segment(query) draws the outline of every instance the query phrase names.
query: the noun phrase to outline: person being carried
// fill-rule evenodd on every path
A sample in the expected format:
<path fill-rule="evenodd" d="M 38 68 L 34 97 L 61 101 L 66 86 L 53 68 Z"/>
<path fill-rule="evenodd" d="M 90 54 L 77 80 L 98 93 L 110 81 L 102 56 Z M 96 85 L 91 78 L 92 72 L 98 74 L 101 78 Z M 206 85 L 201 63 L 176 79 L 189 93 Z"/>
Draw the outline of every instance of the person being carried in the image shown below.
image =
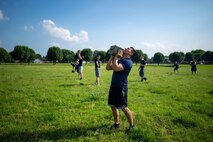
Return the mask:
<path fill-rule="evenodd" d="M 124 51 L 120 50 L 118 52 L 115 56 L 111 55 L 110 59 L 108 61 L 106 66 L 106 70 L 113 70 L 113 72 L 110 89 L 109 88 L 108 105 L 112 107 L 111 108 L 114 119 L 114 123 L 111 127 L 111 129 L 116 129 L 120 127 L 119 116 L 119 109 L 123 111 L 127 118 L 129 123 L 129 127 L 127 130 L 127 132 L 131 131 L 134 127 L 133 119 L 133 115 L 131 111 L 128 107 L 127 99 L 128 89 L 128 81 L 127 79 L 132 67 L 132 61 L 130 57 L 135 53 L 135 51 L 133 47 L 129 47 L 131 48 L 126 48 Z M 123 57 L 120 59 L 118 58 Z"/>

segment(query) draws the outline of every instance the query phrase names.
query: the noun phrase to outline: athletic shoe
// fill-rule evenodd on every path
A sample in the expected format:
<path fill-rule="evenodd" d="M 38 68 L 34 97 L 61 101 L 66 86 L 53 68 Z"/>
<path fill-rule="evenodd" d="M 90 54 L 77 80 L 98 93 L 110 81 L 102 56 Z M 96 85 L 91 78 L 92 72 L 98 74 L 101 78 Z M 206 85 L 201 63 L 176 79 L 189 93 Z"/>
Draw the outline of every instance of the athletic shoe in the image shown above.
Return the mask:
<path fill-rule="evenodd" d="M 145 82 L 147 79 L 145 76 L 144 78 Z"/>
<path fill-rule="evenodd" d="M 110 130 L 116 129 L 120 128 L 120 124 L 118 124 L 114 123 L 110 128 Z"/>
<path fill-rule="evenodd" d="M 127 134 L 131 132 L 135 127 L 134 125 L 132 126 L 130 126 L 126 131 Z"/>

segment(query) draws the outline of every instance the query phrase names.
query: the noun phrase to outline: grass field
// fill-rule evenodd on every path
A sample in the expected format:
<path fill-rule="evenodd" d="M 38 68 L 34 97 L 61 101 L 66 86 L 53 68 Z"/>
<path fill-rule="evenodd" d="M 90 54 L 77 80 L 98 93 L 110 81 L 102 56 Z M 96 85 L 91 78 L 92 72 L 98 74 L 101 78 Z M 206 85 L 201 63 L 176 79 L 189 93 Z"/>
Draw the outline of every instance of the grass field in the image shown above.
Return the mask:
<path fill-rule="evenodd" d="M 71 66 L 68 64 L 44 64 L 28 65 L 10 64 L 8 65 L 0 65 L 0 141 L 96 141 L 113 141 L 117 142 L 130 141 L 164 141 L 168 142 L 173 141 L 191 141 L 208 142 L 213 141 L 213 66 L 209 65 L 198 65 L 198 71 L 196 75 L 191 74 L 189 65 L 180 65 L 179 73 L 173 73 L 173 67 L 166 65 L 147 65 L 145 73 L 148 79 L 146 82 L 141 82 L 138 73 L 138 66 L 134 66 L 129 76 L 129 95 L 128 97 L 129 107 L 133 112 L 136 129 L 129 134 L 124 134 L 129 125 L 125 116 L 121 111 L 120 115 L 121 127 L 118 131 L 110 131 L 109 128 L 113 123 L 113 118 L 111 113 L 111 109 L 107 106 L 108 91 L 110 84 L 112 72 L 105 70 L 105 66 L 101 66 L 101 86 L 94 85 L 95 79 L 94 65 L 84 65 L 84 77 L 82 81 L 78 80 L 77 73 L 71 73 Z"/>

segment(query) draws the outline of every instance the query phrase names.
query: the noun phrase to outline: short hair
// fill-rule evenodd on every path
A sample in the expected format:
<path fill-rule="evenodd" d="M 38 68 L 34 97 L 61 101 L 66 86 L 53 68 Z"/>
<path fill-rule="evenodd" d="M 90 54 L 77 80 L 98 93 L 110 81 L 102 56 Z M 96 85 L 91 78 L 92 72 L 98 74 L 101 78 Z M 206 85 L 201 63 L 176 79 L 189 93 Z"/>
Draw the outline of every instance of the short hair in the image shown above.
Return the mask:
<path fill-rule="evenodd" d="M 129 47 L 132 49 L 133 53 L 133 56 L 135 52 L 136 53 L 135 49 L 133 47 Z"/>

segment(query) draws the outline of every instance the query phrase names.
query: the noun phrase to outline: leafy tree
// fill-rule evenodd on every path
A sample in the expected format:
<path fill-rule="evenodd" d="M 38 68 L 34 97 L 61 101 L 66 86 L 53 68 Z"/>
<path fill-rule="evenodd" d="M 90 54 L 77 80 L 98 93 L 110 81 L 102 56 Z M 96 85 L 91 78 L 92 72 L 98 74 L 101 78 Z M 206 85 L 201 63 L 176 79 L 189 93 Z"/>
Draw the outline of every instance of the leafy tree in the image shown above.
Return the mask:
<path fill-rule="evenodd" d="M 109 51 L 108 49 L 105 55 L 106 59 L 106 61 L 108 61 L 111 55 L 110 56 Z"/>
<path fill-rule="evenodd" d="M 93 61 L 97 55 L 98 56 L 100 51 L 96 50 L 93 52 Z"/>
<path fill-rule="evenodd" d="M 164 55 L 162 53 L 158 52 L 154 54 L 154 59 L 153 57 L 154 62 L 157 62 L 159 66 L 159 63 L 164 61 Z"/>
<path fill-rule="evenodd" d="M 93 55 L 93 51 L 91 49 L 87 48 L 85 50 L 84 48 L 81 52 L 81 55 L 84 56 L 84 60 L 86 61 L 87 64 L 87 62 L 92 60 Z"/>
<path fill-rule="evenodd" d="M 213 59 L 213 51 L 211 51 L 210 56 L 210 60 L 212 63 Z"/>
<path fill-rule="evenodd" d="M 35 60 L 36 56 L 35 51 L 33 49 L 29 48 L 28 49 L 29 55 L 27 59 L 28 64 L 33 61 Z"/>
<path fill-rule="evenodd" d="M 194 57 L 193 53 L 189 52 L 188 51 L 185 55 L 184 61 L 187 61 L 189 64 L 191 60 L 192 61 L 194 58 Z"/>
<path fill-rule="evenodd" d="M 195 53 L 194 55 L 194 59 L 197 61 L 202 61 L 202 59 L 203 55 L 200 53 Z"/>
<path fill-rule="evenodd" d="M 100 59 L 102 63 L 106 62 L 106 51 L 99 51 Z"/>
<path fill-rule="evenodd" d="M 200 49 L 195 49 L 197 50 L 192 50 L 191 53 L 196 54 L 197 53 L 204 54 L 206 52 L 204 50 Z"/>
<path fill-rule="evenodd" d="M 198 50 L 193 50 L 190 52 L 194 55 L 194 59 L 198 61 L 202 61 L 204 59 L 202 58 L 205 53 L 205 51 L 201 49 L 196 49 Z"/>
<path fill-rule="evenodd" d="M 51 47 L 48 49 L 48 50 L 46 58 L 50 61 L 53 61 L 53 64 L 56 64 L 56 61 L 61 61 L 63 58 L 63 54 L 60 48 L 55 46 Z"/>
<path fill-rule="evenodd" d="M 13 57 L 15 60 L 19 60 L 20 63 L 24 62 L 28 62 L 29 63 L 35 59 L 35 54 L 34 50 L 28 47 L 29 46 L 20 45 L 16 45 L 14 48 L 14 49 L 12 53 Z"/>
<path fill-rule="evenodd" d="M 201 57 L 205 60 L 204 61 L 211 63 L 213 60 L 213 51 L 206 51 L 203 55 L 203 57 Z"/>
<path fill-rule="evenodd" d="M 36 59 L 41 59 L 43 57 L 39 54 L 36 54 Z"/>
<path fill-rule="evenodd" d="M 13 53 L 13 57 L 15 60 L 19 60 L 20 64 L 21 63 L 24 61 L 25 53 L 24 47 L 26 46 L 16 45 L 14 48 Z"/>
<path fill-rule="evenodd" d="M 74 56 L 75 56 L 74 52 L 66 49 L 62 49 L 63 57 L 62 62 L 66 63 L 70 63 L 68 62 L 74 61 Z"/>
<path fill-rule="evenodd" d="M 24 57 L 23 62 L 28 62 L 29 64 L 28 59 L 29 59 L 31 54 L 31 50 L 26 46 L 23 46 L 24 53 Z"/>
<path fill-rule="evenodd" d="M 169 55 L 169 60 L 173 62 L 181 62 L 182 61 L 184 57 L 184 53 L 182 52 L 174 52 Z"/>
<path fill-rule="evenodd" d="M 4 48 L 0 48 L 0 64 L 3 62 L 9 62 L 10 60 L 10 55 Z"/>
<path fill-rule="evenodd" d="M 131 56 L 132 61 L 136 63 L 136 66 L 137 64 L 140 60 L 141 55 L 143 55 L 143 54 L 142 50 L 138 49 L 134 50 L 136 51 L 132 57 Z"/>
<path fill-rule="evenodd" d="M 10 62 L 15 62 L 14 58 L 13 57 L 13 51 L 9 52 L 10 57 L 9 61 L 10 59 Z"/>
<path fill-rule="evenodd" d="M 144 60 L 148 60 L 148 56 L 145 52 L 144 54 L 143 52 Z"/>
<path fill-rule="evenodd" d="M 106 52 L 105 51 L 101 51 L 95 50 L 93 54 L 93 59 L 94 59 L 98 56 L 96 55 L 100 55 L 100 60 L 102 63 L 106 62 Z"/>

